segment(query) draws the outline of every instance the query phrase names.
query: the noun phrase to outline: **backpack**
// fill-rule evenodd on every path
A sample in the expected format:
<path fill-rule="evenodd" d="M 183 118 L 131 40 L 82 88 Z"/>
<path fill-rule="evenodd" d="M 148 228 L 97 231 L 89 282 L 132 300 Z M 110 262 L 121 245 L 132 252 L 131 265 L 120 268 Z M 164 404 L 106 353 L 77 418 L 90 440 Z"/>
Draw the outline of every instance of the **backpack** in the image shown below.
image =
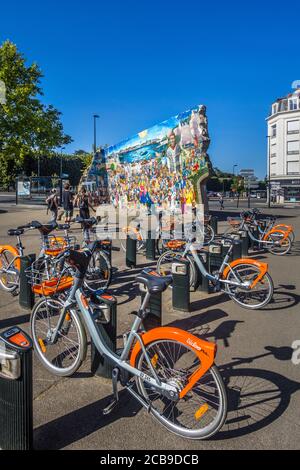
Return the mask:
<path fill-rule="evenodd" d="M 51 210 L 54 204 L 54 201 L 55 195 L 53 195 L 49 196 L 46 200 L 47 206 L 47 215 L 50 209 Z"/>

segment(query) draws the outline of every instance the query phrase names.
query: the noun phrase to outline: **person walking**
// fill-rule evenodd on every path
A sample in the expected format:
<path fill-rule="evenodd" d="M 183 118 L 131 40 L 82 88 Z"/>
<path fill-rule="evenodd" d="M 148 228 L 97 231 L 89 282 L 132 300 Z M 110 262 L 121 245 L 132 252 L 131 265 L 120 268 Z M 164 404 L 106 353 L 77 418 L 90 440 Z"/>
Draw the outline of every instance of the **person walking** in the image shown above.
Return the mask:
<path fill-rule="evenodd" d="M 79 211 L 79 216 L 84 219 L 89 219 L 90 217 L 90 210 L 91 208 L 95 214 L 96 211 L 90 202 L 90 200 L 86 190 L 83 186 L 80 191 L 76 196 L 74 201 L 75 205 L 78 205 Z"/>
<path fill-rule="evenodd" d="M 65 223 L 70 223 L 73 215 L 73 207 L 74 209 L 73 200 L 73 195 L 70 190 L 70 184 L 66 182 L 62 195 L 62 205 L 64 210 L 65 216 Z"/>
<path fill-rule="evenodd" d="M 55 222 L 57 221 L 58 209 L 59 205 L 58 202 L 57 191 L 54 187 L 51 191 L 51 193 L 47 199 L 46 198 L 47 208 L 47 215 L 49 211 L 50 211 L 52 218 L 51 217 L 51 222 Z"/>
<path fill-rule="evenodd" d="M 224 199 L 222 194 L 220 192 L 219 196 L 220 210 L 224 210 Z"/>

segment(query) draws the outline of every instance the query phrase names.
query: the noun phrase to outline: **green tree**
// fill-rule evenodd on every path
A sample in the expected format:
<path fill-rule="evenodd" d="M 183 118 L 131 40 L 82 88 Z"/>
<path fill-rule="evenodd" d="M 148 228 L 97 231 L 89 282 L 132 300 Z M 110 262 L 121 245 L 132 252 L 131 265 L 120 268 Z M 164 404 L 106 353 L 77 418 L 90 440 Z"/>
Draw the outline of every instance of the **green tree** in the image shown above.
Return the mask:
<path fill-rule="evenodd" d="M 75 156 L 80 158 L 82 162 L 82 166 L 83 170 L 85 170 L 89 168 L 92 162 L 93 156 L 93 154 L 85 151 L 86 150 L 78 149 L 80 150 L 76 150 L 74 153 Z"/>
<path fill-rule="evenodd" d="M 19 172 L 23 170 L 26 159 L 30 157 L 36 157 L 40 154 L 51 156 L 55 148 L 68 144 L 72 141 L 71 137 L 65 134 L 60 119 L 60 112 L 51 105 L 46 105 L 41 102 L 42 90 L 41 85 L 42 73 L 37 64 L 27 65 L 24 56 L 18 50 L 16 45 L 9 41 L 5 41 L 0 47 L 0 80 L 5 84 L 6 92 L 6 100 L 0 104 L 0 183 L 7 185 L 12 181 Z"/>

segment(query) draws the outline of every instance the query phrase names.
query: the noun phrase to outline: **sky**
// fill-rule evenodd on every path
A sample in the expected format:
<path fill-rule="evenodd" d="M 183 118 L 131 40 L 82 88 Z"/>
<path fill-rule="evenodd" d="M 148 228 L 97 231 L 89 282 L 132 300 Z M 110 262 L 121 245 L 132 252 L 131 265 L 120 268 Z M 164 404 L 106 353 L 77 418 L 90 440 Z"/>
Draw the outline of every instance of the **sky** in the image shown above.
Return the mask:
<path fill-rule="evenodd" d="M 93 143 L 93 114 L 99 114 L 97 129 L 97 145 L 114 144 L 125 138 L 197 104 L 206 104 L 211 142 L 209 152 L 213 165 L 230 172 L 236 163 L 239 169 L 254 168 L 260 179 L 266 176 L 267 132 L 265 119 L 274 100 L 292 91 L 292 81 L 300 80 L 299 27 L 300 3 L 295 1 L 249 1 L 155 0 L 60 0 L 26 1 L 14 0 L 14 2 L 0 2 L 0 43 L 7 39 L 14 41 L 29 63 L 37 62 L 44 73 L 42 84 L 44 92 L 43 101 L 61 110 L 64 129 L 75 141 L 65 149 L 69 152 L 79 149 L 91 150 Z"/>

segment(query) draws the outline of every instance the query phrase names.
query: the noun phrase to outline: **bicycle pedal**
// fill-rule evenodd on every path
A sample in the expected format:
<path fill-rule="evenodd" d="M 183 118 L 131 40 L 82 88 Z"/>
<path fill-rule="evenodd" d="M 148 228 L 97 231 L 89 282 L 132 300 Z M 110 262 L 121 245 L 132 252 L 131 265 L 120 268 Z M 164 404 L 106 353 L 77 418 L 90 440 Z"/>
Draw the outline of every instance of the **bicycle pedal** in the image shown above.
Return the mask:
<path fill-rule="evenodd" d="M 110 401 L 110 402 L 106 407 L 102 409 L 102 413 L 103 415 L 107 415 L 111 413 L 118 404 L 120 402 L 114 398 Z"/>
<path fill-rule="evenodd" d="M 13 291 L 12 294 L 13 297 L 17 297 L 19 295 L 19 291 L 17 290 L 15 291 Z"/>

